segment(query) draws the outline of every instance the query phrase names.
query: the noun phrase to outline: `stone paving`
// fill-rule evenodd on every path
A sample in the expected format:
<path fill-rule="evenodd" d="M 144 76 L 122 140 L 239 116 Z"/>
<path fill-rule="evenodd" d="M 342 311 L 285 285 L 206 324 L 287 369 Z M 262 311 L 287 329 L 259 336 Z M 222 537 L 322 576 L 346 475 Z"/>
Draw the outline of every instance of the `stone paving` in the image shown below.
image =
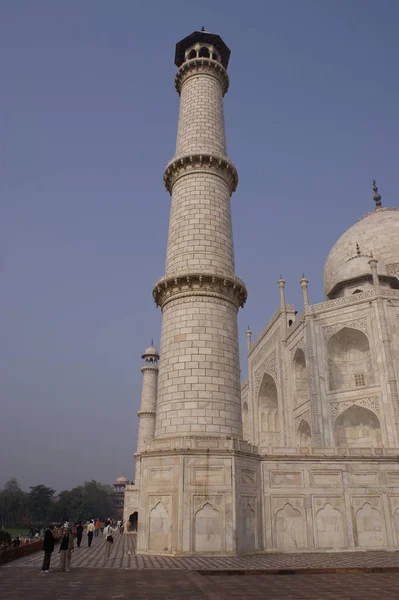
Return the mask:
<path fill-rule="evenodd" d="M 339 569 L 390 569 L 399 571 L 399 552 L 374 551 L 364 552 L 302 553 L 293 553 L 289 554 L 275 553 L 234 557 L 180 557 L 135 555 L 135 535 L 122 535 L 116 534 L 110 558 L 105 564 L 103 559 L 104 549 L 104 537 L 94 538 L 91 549 L 87 547 L 86 536 L 84 536 L 81 548 L 75 548 L 72 560 L 72 568 L 102 568 L 133 569 L 194 570 L 205 574 L 216 571 L 234 571 L 297 570 L 308 569 L 314 570 Z M 6 564 L 3 568 L 34 567 L 39 570 L 42 563 L 42 553 L 36 553 Z M 58 556 L 57 548 L 53 554 L 52 563 L 53 569 L 58 568 Z"/>
<path fill-rule="evenodd" d="M 188 557 L 182 558 L 168 557 L 138 556 L 134 554 L 135 535 L 116 536 L 110 559 L 104 564 L 103 556 L 105 543 L 103 538 L 94 539 L 92 547 L 88 548 L 85 538 L 82 548 L 75 548 L 70 573 L 58 572 L 58 551 L 54 552 L 51 567 L 55 570 L 48 574 L 41 574 L 42 552 L 9 563 L 0 568 L 0 598 L 6 600 L 121 600 L 128 599 L 181 600 L 185 599 L 234 600 L 258 599 L 273 600 L 399 600 L 399 552 L 386 552 L 271 554 L 236 557 Z M 371 569 L 380 569 L 386 571 L 380 573 L 358 572 Z M 302 574 L 306 571 L 318 570 L 324 573 Z M 349 569 L 354 572 L 339 572 L 340 569 Z M 324 572 L 337 568 L 337 573 Z M 286 574 L 275 574 L 277 570 Z"/>

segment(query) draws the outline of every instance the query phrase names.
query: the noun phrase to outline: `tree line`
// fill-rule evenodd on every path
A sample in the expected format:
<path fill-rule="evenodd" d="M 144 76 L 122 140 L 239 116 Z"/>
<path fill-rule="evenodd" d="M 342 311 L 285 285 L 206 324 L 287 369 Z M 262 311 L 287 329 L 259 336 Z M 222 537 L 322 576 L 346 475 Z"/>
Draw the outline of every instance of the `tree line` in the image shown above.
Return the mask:
<path fill-rule="evenodd" d="M 93 480 L 70 490 L 65 490 L 57 494 L 54 489 L 41 484 L 30 487 L 29 492 L 23 491 L 15 477 L 5 483 L 4 487 L 0 492 L 0 524 L 2 528 L 36 524 L 46 524 L 50 522 L 60 522 L 67 520 L 74 522 L 98 517 L 103 520 L 113 515 L 112 487 Z"/>

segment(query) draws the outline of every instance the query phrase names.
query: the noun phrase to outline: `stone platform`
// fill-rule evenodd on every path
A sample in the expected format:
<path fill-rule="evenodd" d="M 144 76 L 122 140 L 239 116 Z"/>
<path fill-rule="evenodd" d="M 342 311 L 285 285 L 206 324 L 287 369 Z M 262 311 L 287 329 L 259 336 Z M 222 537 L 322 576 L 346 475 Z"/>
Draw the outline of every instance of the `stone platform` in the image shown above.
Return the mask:
<path fill-rule="evenodd" d="M 0 568 L 0 581 L 1 597 L 7 600 L 83 600 L 134 599 L 143 600 L 218 599 L 309 600 L 382 600 L 397 600 L 399 596 L 399 552 L 385 552 L 269 554 L 235 557 L 194 557 L 138 556 L 134 554 L 135 535 L 116 536 L 110 559 L 104 564 L 103 556 L 105 543 L 103 538 L 94 539 L 92 547 L 88 548 L 85 540 L 82 547 L 74 551 L 70 573 L 58 572 L 58 552 L 54 552 L 52 564 L 53 572 L 41 575 L 42 552 L 12 562 Z"/>

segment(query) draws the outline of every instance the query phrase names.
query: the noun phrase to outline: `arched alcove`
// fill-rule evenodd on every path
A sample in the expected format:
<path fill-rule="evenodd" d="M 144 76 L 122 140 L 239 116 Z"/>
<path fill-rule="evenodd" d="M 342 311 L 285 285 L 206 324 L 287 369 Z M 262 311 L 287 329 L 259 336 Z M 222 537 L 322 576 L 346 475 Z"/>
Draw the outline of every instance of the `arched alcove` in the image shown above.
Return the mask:
<path fill-rule="evenodd" d="M 297 431 L 297 435 L 298 445 L 301 447 L 311 447 L 312 445 L 311 434 L 311 430 L 308 422 L 301 418 Z"/>
<path fill-rule="evenodd" d="M 200 58 L 201 57 L 210 58 L 210 52 L 208 47 L 204 46 L 202 47 L 201 47 L 198 54 Z"/>
<path fill-rule="evenodd" d="M 222 525 L 220 513 L 207 501 L 202 508 L 195 514 L 195 551 L 220 551 L 222 548 Z"/>
<path fill-rule="evenodd" d="M 302 349 L 298 348 L 295 353 L 293 361 L 295 378 L 295 402 L 296 406 L 297 406 L 309 400 L 309 390 L 307 374 L 306 365 L 305 355 Z"/>
<path fill-rule="evenodd" d="M 162 502 L 158 502 L 158 504 L 151 510 L 149 518 L 149 549 L 164 552 L 170 551 L 171 543 L 171 520 L 168 511 Z"/>
<path fill-rule="evenodd" d="M 130 531 L 135 532 L 137 532 L 138 528 L 138 512 L 136 511 L 129 516 L 130 527 Z"/>
<path fill-rule="evenodd" d="M 277 388 L 274 380 L 272 376 L 266 373 L 265 373 L 263 377 L 259 392 L 259 404 L 260 418 L 261 442 L 264 443 L 278 443 L 280 438 L 280 423 Z"/>
<path fill-rule="evenodd" d="M 304 517 L 300 511 L 293 507 L 290 503 L 286 503 L 276 514 L 275 521 L 275 546 L 284 551 L 306 547 L 306 527 Z"/>
<path fill-rule="evenodd" d="M 378 417 L 371 411 L 363 407 L 353 405 L 345 411 L 337 418 L 334 429 L 336 446 L 343 447 L 378 447 L 382 444 L 380 423 Z"/>
<path fill-rule="evenodd" d="M 245 400 L 242 407 L 242 411 L 243 431 L 243 439 L 247 441 L 249 440 L 249 434 L 248 409 L 248 405 L 246 401 Z"/>
<path fill-rule="evenodd" d="M 361 331 L 349 328 L 343 328 L 330 338 L 327 349 L 328 357 L 329 383 L 331 390 L 340 390 L 366 386 L 374 383 L 372 364 L 369 342 L 367 336 Z"/>

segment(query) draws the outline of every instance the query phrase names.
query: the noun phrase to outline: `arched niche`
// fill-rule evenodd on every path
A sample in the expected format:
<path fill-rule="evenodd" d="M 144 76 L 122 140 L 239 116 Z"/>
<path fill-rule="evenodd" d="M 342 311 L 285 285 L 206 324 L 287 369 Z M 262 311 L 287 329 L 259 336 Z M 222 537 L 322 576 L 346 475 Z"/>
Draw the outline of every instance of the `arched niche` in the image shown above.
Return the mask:
<path fill-rule="evenodd" d="M 354 405 L 347 409 L 337 418 L 334 429 L 335 441 L 336 446 L 343 447 L 380 447 L 382 443 L 380 423 L 378 417 L 371 411 L 363 407 Z"/>
<path fill-rule="evenodd" d="M 151 510 L 149 518 L 149 549 L 161 552 L 167 552 L 171 550 L 171 520 L 168 511 L 162 502 L 158 502 L 158 504 Z"/>
<path fill-rule="evenodd" d="M 278 549 L 286 551 L 306 547 L 306 526 L 304 517 L 300 511 L 293 507 L 290 503 L 286 503 L 283 508 L 276 513 L 275 522 L 276 540 L 275 545 Z"/>
<path fill-rule="evenodd" d="M 202 508 L 195 514 L 195 550 L 198 551 L 213 552 L 222 550 L 222 522 L 220 513 L 207 501 Z"/>
<path fill-rule="evenodd" d="M 130 530 L 130 531 L 135 532 L 137 532 L 138 528 L 138 512 L 136 511 L 129 516 Z"/>
<path fill-rule="evenodd" d="M 297 431 L 297 439 L 299 447 L 311 447 L 312 445 L 311 435 L 311 431 L 309 423 L 303 419 L 301 419 Z"/>
<path fill-rule="evenodd" d="M 358 330 L 350 328 L 343 328 L 331 337 L 327 347 L 328 361 L 329 385 L 331 390 L 340 390 L 366 386 L 374 383 L 372 364 L 369 341 L 366 335 L 362 332 Z"/>
<path fill-rule="evenodd" d="M 370 503 L 366 502 L 356 513 L 356 528 L 357 534 L 356 545 L 360 547 L 381 547 L 383 544 L 383 527 L 380 513 L 377 509 L 372 507 Z"/>
<path fill-rule="evenodd" d="M 339 548 L 345 546 L 344 524 L 343 517 L 340 511 L 332 506 L 331 503 L 327 503 L 324 507 L 317 512 L 316 519 L 317 542 L 317 546 L 323 548 Z"/>
<path fill-rule="evenodd" d="M 296 406 L 300 405 L 309 400 L 309 390 L 306 366 L 306 363 L 304 351 L 299 347 L 295 352 L 293 360 L 295 383 L 295 402 Z"/>
<path fill-rule="evenodd" d="M 260 429 L 261 433 L 261 443 L 279 443 L 280 435 L 280 422 L 278 402 L 278 396 L 276 384 L 272 376 L 266 373 L 265 373 L 263 377 L 259 392 Z"/>
<path fill-rule="evenodd" d="M 247 441 L 249 440 L 249 423 L 248 418 L 249 420 L 248 411 L 248 405 L 246 401 L 245 400 L 242 406 L 242 411 L 243 431 L 243 439 Z"/>

